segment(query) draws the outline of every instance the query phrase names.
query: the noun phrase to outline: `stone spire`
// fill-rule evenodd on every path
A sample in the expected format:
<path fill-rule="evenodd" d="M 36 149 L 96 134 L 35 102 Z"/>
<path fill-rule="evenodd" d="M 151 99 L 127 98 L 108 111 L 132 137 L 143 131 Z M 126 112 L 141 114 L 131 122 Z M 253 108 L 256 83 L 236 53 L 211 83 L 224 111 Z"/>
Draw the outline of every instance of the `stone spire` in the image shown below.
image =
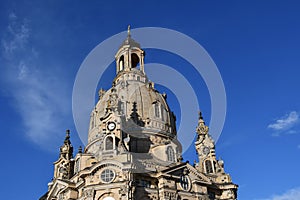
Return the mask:
<path fill-rule="evenodd" d="M 60 148 L 60 154 L 59 159 L 55 162 L 54 163 L 54 178 L 57 179 L 70 179 L 72 176 L 74 172 L 73 170 L 74 168 L 73 151 L 73 147 L 70 140 L 70 130 L 66 130 L 66 134 L 65 138 L 64 143 Z"/>
<path fill-rule="evenodd" d="M 70 160 L 73 156 L 73 147 L 70 140 L 70 130 L 66 130 L 66 134 L 65 138 L 64 143 L 60 148 L 60 157 L 62 157 L 68 160 Z"/>
<path fill-rule="evenodd" d="M 195 143 L 195 145 L 197 152 L 199 160 L 198 170 L 204 173 L 211 174 L 217 174 L 224 173 L 224 168 L 223 170 L 224 162 L 221 160 L 218 161 L 216 158 L 215 149 L 215 143 L 209 133 L 209 129 L 206 125 L 201 112 L 199 112 L 199 116 L 198 125 L 196 130 L 197 134 L 197 139 Z"/>

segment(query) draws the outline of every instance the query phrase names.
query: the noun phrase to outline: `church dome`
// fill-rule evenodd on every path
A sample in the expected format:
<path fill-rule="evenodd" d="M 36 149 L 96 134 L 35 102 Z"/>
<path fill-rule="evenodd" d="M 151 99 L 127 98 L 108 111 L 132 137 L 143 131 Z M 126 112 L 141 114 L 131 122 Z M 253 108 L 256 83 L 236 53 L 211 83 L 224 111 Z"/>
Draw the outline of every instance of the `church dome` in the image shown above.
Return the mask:
<path fill-rule="evenodd" d="M 100 118 L 104 118 L 110 106 L 111 98 L 115 98 L 115 110 L 118 115 L 124 117 L 124 119 L 129 120 L 133 111 L 134 105 L 140 121 L 144 122 L 143 129 L 150 131 L 157 132 L 173 137 L 176 132 L 174 125 L 174 117 L 172 114 L 166 101 L 166 95 L 158 92 L 154 87 L 154 83 L 148 81 L 146 76 L 139 73 L 135 70 L 131 71 L 118 76 L 116 80 L 116 84 L 111 88 L 105 92 L 102 90 L 100 95 L 100 99 L 96 105 L 95 110 L 97 114 L 99 120 L 95 121 L 95 125 L 101 122 Z"/>
<path fill-rule="evenodd" d="M 166 100 L 167 96 L 158 92 L 154 87 L 154 83 L 149 81 L 144 70 L 144 52 L 140 47 L 138 43 L 132 39 L 128 30 L 128 35 L 122 45 L 117 52 L 115 57 L 116 61 L 116 76 L 113 81 L 112 87 L 106 91 L 101 89 L 99 92 L 99 99 L 91 114 L 89 130 L 87 151 L 92 152 L 100 150 L 96 145 L 101 146 L 103 138 L 100 137 L 106 137 L 108 129 L 107 127 L 108 123 L 114 123 L 118 128 L 118 133 L 114 132 L 116 139 L 115 144 L 120 143 L 120 145 L 127 143 L 125 137 L 131 137 L 131 145 L 134 143 L 140 144 L 140 150 L 135 151 L 148 152 L 154 152 L 162 145 L 174 143 L 173 148 L 180 152 L 181 146 L 176 139 L 176 127 L 175 123 L 176 119 L 169 107 Z M 147 148 L 142 147 L 142 140 Z M 127 147 L 130 149 L 135 149 L 135 147 Z"/>
<path fill-rule="evenodd" d="M 202 199 L 235 200 L 238 186 L 232 183 L 230 175 L 224 172 L 224 161 L 216 159 L 215 144 L 209 133 L 209 129 L 206 125 L 200 112 L 196 133 L 195 148 L 197 152 L 199 162 L 194 162 L 193 166 L 187 162 L 182 161 L 181 145 L 176 139 L 175 117 L 167 104 L 166 95 L 158 92 L 155 88 L 153 83 L 149 81 L 144 71 L 144 51 L 130 37 L 130 30 L 127 38 L 116 54 L 116 76 L 112 82 L 112 87 L 106 91 L 100 89 L 99 94 L 99 99 L 91 113 L 88 139 L 88 143 L 84 150 L 80 147 L 77 154 L 73 158 L 73 147 L 70 141 L 70 131 L 67 130 L 64 142 L 60 149 L 59 159 L 54 163 L 54 176 L 49 184 L 47 193 L 39 200 L 68 199 L 80 200 L 85 199 L 93 200 L 142 199 L 187 199 L 191 200 Z"/>

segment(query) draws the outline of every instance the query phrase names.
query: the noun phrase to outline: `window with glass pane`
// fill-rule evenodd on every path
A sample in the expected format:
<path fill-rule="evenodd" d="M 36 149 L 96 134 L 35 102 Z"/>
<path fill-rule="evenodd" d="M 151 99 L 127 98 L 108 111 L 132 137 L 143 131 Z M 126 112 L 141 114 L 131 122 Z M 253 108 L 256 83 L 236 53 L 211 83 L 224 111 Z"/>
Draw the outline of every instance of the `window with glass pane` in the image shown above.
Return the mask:
<path fill-rule="evenodd" d="M 205 163 L 206 172 L 209 173 L 213 173 L 213 171 L 212 164 L 210 160 L 206 160 Z"/>
<path fill-rule="evenodd" d="M 105 143 L 105 150 L 113 150 L 113 138 L 109 136 L 109 137 L 106 138 Z"/>
<path fill-rule="evenodd" d="M 105 169 L 101 174 L 101 180 L 104 182 L 108 183 L 112 181 L 113 180 L 115 175 L 113 170 L 107 169 Z"/>
<path fill-rule="evenodd" d="M 189 186 L 189 181 L 188 176 L 184 175 L 185 176 L 181 176 L 180 183 L 181 186 L 183 190 L 189 190 L 190 184 Z"/>
<path fill-rule="evenodd" d="M 173 162 L 175 161 L 175 157 L 173 148 L 170 146 L 168 146 L 167 149 L 167 160 Z"/>
<path fill-rule="evenodd" d="M 158 118 L 160 117 L 160 113 L 158 112 L 160 112 L 158 103 L 156 103 L 155 106 L 155 117 L 159 117 Z"/>

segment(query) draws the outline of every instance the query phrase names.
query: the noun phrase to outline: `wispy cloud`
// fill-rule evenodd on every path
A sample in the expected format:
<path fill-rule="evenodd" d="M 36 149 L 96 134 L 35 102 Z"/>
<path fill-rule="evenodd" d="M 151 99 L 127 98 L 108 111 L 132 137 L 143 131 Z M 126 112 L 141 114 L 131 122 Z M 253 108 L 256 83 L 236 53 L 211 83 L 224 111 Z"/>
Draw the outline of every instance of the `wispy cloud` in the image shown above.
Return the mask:
<path fill-rule="evenodd" d="M 15 13 L 11 13 L 8 17 L 8 25 L 3 38 L 1 38 L 1 53 L 4 63 L 5 68 L 2 72 L 1 77 L 7 92 L 13 97 L 16 110 L 21 115 L 26 135 L 32 141 L 44 147 L 49 148 L 51 144 L 59 135 L 60 141 L 62 138 L 63 130 L 67 128 L 63 120 L 70 116 L 70 109 L 67 100 L 68 91 L 60 75 L 52 71 L 53 66 L 48 66 L 46 61 L 42 63 L 38 57 L 39 52 L 30 41 L 31 37 L 31 33 L 29 20 L 25 19 L 19 19 Z"/>
<path fill-rule="evenodd" d="M 295 111 L 291 111 L 290 113 L 284 116 L 280 117 L 280 119 L 277 119 L 275 122 L 268 125 L 268 128 L 273 130 L 274 131 L 278 132 L 285 131 L 290 134 L 294 134 L 296 132 L 295 130 L 291 130 L 299 121 L 299 114 Z"/>
<path fill-rule="evenodd" d="M 8 18 L 9 20 L 9 24 L 8 24 L 5 36 L 2 38 L 1 43 L 4 51 L 3 52 L 4 56 L 8 57 L 6 58 L 11 58 L 16 52 L 24 49 L 27 44 L 29 37 L 30 30 L 28 24 L 29 23 L 27 19 L 22 19 L 21 23 L 14 12 L 10 13 Z"/>
<path fill-rule="evenodd" d="M 259 199 L 262 200 L 299 200 L 300 198 L 300 187 L 292 189 L 291 189 L 280 195 L 272 195 L 271 197 L 264 199 Z"/>

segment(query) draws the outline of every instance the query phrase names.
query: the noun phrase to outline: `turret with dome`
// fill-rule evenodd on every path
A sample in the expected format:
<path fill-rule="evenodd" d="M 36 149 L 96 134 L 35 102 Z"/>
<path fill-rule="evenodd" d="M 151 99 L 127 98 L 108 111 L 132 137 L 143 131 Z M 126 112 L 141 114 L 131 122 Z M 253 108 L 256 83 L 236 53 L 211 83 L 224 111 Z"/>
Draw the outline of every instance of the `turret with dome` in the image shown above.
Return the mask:
<path fill-rule="evenodd" d="M 41 199 L 49 200 L 58 199 L 99 200 L 136 199 L 236 199 L 237 186 L 231 182 L 231 177 L 224 172 L 224 162 L 216 159 L 214 142 L 208 134 L 208 128 L 205 124 L 202 115 L 199 117 L 196 146 L 199 162 L 193 166 L 182 160 L 181 143 L 177 140 L 176 123 L 176 118 L 167 103 L 167 96 L 156 91 L 154 83 L 148 80 L 144 67 L 144 59 L 145 53 L 141 48 L 140 44 L 132 39 L 129 26 L 127 36 L 115 55 L 116 65 L 116 76 L 112 82 L 112 87 L 106 91 L 102 89 L 99 92 L 99 99 L 91 113 L 88 134 L 88 143 L 83 152 L 81 148 L 73 159 L 73 148 L 69 140 L 70 136 L 68 131 L 64 145 L 61 148 L 61 158 L 54 163 L 54 178 L 49 184 L 48 192 Z"/>

